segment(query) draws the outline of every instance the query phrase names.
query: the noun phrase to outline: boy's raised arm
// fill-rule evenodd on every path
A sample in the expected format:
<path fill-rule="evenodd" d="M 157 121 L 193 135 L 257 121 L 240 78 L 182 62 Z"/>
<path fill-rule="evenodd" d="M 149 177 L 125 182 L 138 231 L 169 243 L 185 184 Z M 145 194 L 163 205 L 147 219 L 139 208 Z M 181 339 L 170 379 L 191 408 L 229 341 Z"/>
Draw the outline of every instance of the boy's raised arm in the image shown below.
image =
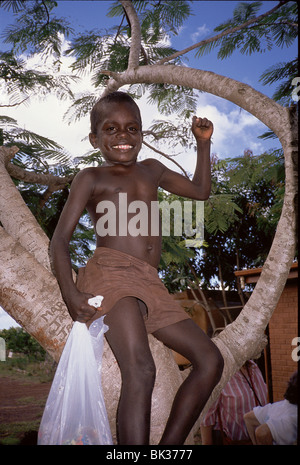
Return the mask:
<path fill-rule="evenodd" d="M 199 118 L 194 115 L 192 123 L 192 131 L 197 143 L 197 160 L 194 177 L 191 181 L 180 174 L 166 168 L 164 169 L 160 179 L 160 186 L 170 192 L 185 197 L 187 197 L 198 200 L 205 200 L 209 197 L 211 189 L 211 171 L 210 152 L 211 138 L 213 131 L 213 126 L 212 122 L 205 118 Z"/>
<path fill-rule="evenodd" d="M 50 255 L 56 278 L 60 287 L 61 293 L 71 316 L 76 321 L 87 322 L 95 313 L 95 309 L 87 304 L 88 299 L 91 295 L 79 292 L 74 282 L 72 274 L 72 268 L 69 250 L 69 244 L 74 230 L 86 205 L 91 193 L 93 184 L 91 177 L 88 170 L 83 170 L 77 174 L 72 183 L 68 199 L 62 212 L 50 244 Z"/>

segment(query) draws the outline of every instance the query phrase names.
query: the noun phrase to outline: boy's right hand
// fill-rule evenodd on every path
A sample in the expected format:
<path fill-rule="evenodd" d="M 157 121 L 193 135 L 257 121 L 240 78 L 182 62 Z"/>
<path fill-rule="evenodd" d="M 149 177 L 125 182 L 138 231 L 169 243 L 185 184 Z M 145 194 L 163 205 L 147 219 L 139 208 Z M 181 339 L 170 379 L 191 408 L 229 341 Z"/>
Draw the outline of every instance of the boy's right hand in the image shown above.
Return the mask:
<path fill-rule="evenodd" d="M 211 136 L 212 136 L 214 127 L 212 122 L 206 118 L 202 118 L 195 116 L 193 116 L 192 123 L 192 130 L 193 134 L 197 141 L 198 140 L 210 140 Z"/>
<path fill-rule="evenodd" d="M 84 323 L 86 323 L 94 317 L 98 313 L 99 315 L 99 310 L 92 306 L 88 304 L 88 299 L 95 297 L 94 295 L 80 292 L 81 291 L 76 290 L 64 300 L 66 304 L 73 321 L 78 321 Z"/>

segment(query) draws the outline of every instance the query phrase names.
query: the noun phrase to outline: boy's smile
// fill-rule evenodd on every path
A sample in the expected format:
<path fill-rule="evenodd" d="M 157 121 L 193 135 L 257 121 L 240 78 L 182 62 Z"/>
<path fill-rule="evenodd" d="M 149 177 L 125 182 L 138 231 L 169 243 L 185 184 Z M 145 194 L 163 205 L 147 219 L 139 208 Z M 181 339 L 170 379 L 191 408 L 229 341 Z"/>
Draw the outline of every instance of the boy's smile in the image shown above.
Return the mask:
<path fill-rule="evenodd" d="M 99 148 L 103 156 L 108 164 L 118 164 L 129 165 L 135 163 L 142 144 L 141 120 L 135 106 L 127 102 L 118 103 L 112 101 L 103 112 L 101 116 L 101 120 L 97 127 L 97 134 L 90 133 L 90 140 L 93 146 Z"/>
<path fill-rule="evenodd" d="M 113 146 L 113 148 L 121 150 L 127 150 L 133 148 L 133 146 L 131 145 L 115 145 L 117 146 Z"/>

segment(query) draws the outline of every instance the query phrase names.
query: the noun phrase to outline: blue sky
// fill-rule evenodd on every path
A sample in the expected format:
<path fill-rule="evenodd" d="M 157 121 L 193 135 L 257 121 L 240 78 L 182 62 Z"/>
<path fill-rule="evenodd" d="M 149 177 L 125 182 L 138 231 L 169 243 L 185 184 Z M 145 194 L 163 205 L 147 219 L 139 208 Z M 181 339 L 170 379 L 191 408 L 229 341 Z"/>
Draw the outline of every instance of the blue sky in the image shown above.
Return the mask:
<path fill-rule="evenodd" d="M 279 148 L 277 141 L 263 141 L 256 138 L 268 129 L 254 117 L 233 104 L 210 94 L 200 94 L 199 98 L 197 114 L 212 119 L 215 128 L 212 151 L 220 158 L 242 155 L 245 149 L 250 149 L 257 155 L 271 148 Z M 0 113 L 16 118 L 19 125 L 55 140 L 65 147 L 69 153 L 75 156 L 83 155 L 91 148 L 87 139 L 89 128 L 89 118 L 84 118 L 78 123 L 70 125 L 63 121 L 63 116 L 70 103 L 57 100 L 54 96 L 48 96 L 44 101 L 37 97 L 32 99 L 30 105 L 14 108 L 2 108 Z M 194 51 L 187 54 L 188 66 L 210 71 L 244 82 L 270 97 L 272 96 L 277 85 L 263 86 L 259 81 L 262 72 L 276 63 L 287 61 L 295 57 L 297 53 L 297 43 L 287 49 L 274 49 L 263 54 L 243 55 L 237 51 L 228 59 L 221 61 L 217 59 L 217 49 L 198 59 L 194 59 Z M 194 15 L 190 17 L 178 35 L 171 38 L 171 45 L 180 50 L 196 42 L 214 35 L 213 28 L 232 16 L 232 12 L 239 2 L 233 1 L 193 1 L 192 6 Z M 59 0 L 54 13 L 58 16 L 65 16 L 76 31 L 107 28 L 116 24 L 116 19 L 106 17 L 110 1 L 101 1 Z M 146 97 L 139 102 L 143 118 L 145 130 L 154 118 L 161 118 L 156 108 L 148 106 Z M 188 172 L 193 172 L 195 161 L 194 153 L 179 153 L 177 160 Z M 0 8 L 0 31 L 13 22 L 13 14 Z M 9 319 L 5 313 L 0 311 L 0 329 L 11 325 L 13 320 Z M 278 2 L 264 1 L 259 13 L 266 12 L 275 6 Z M 90 85 L 85 77 L 78 88 L 79 93 Z M 29 66 L 38 66 L 39 62 L 38 56 L 28 60 Z M 71 62 L 69 57 L 63 61 L 66 71 Z M 5 104 L 5 97 L 0 88 L 0 98 Z M 143 156 L 154 156 L 148 152 Z M 0 50 L 6 48 L 0 43 Z M 171 164 L 171 168 L 175 169 L 175 165 Z"/>

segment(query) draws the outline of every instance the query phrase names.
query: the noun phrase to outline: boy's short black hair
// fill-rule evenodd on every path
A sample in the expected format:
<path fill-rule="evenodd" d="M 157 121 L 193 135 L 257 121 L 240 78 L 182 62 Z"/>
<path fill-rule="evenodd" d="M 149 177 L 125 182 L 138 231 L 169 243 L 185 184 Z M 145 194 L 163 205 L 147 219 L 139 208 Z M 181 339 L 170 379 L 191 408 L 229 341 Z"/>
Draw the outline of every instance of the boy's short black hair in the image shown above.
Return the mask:
<path fill-rule="evenodd" d="M 90 117 L 91 125 L 91 132 L 95 134 L 97 133 L 97 127 L 101 118 L 101 111 L 104 104 L 114 102 L 121 103 L 126 102 L 131 104 L 135 106 L 138 112 L 139 117 L 141 126 L 142 126 L 142 122 L 140 112 L 140 110 L 138 106 L 131 96 L 124 92 L 118 91 L 110 93 L 103 97 L 98 100 L 94 106 L 91 111 Z"/>

